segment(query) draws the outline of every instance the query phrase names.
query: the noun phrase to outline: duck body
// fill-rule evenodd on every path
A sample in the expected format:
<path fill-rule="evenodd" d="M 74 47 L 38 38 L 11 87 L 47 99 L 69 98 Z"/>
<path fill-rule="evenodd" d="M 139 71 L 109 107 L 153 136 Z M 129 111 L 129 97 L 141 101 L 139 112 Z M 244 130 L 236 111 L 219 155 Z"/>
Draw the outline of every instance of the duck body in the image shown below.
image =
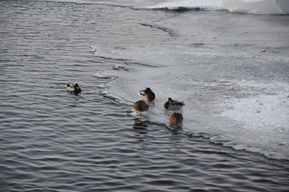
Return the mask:
<path fill-rule="evenodd" d="M 169 120 L 171 125 L 175 125 L 182 124 L 183 120 L 183 117 L 181 113 L 174 113 L 170 116 Z"/>
<path fill-rule="evenodd" d="M 150 101 L 150 102 L 154 100 L 155 99 L 155 95 L 153 91 L 148 87 L 149 88 L 147 88 L 144 90 L 140 90 L 139 93 L 141 99 L 145 101 Z"/>
<path fill-rule="evenodd" d="M 184 107 L 184 102 L 180 102 L 180 101 L 173 100 L 169 97 L 167 102 L 165 102 L 164 107 L 165 109 L 170 110 L 178 110 L 182 108 L 183 105 Z"/>
<path fill-rule="evenodd" d="M 77 83 L 75 84 L 69 83 L 71 84 L 67 84 L 67 91 L 68 91 L 75 94 L 79 94 L 81 91 L 81 89 Z"/>
<path fill-rule="evenodd" d="M 148 110 L 149 109 L 149 105 L 144 101 L 142 100 L 140 100 L 138 101 L 133 104 L 133 108 L 137 111 L 141 113 L 140 114 L 143 112 Z"/>

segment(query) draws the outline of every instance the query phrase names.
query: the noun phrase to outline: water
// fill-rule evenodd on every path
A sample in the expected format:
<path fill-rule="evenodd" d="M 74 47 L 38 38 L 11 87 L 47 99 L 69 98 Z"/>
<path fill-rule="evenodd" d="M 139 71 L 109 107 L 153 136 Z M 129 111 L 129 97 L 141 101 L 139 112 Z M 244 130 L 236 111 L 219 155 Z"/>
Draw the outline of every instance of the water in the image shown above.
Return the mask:
<path fill-rule="evenodd" d="M 208 117 L 212 112 L 221 114 L 218 108 L 210 107 L 215 97 L 206 96 L 201 102 L 203 92 L 215 93 L 220 97 L 231 86 L 244 86 L 249 90 L 242 97 L 241 103 L 251 99 L 245 96 L 263 90 L 261 85 L 252 81 L 234 81 L 210 81 L 218 78 L 224 72 L 215 70 L 216 77 L 207 76 L 202 82 L 201 70 L 195 71 L 193 76 L 189 65 L 180 72 L 189 76 L 178 75 L 171 52 L 180 51 L 174 58 L 185 63 L 193 54 L 196 63 L 202 62 L 209 63 L 212 59 L 219 58 L 225 61 L 244 56 L 226 56 L 205 51 L 220 45 L 209 45 L 205 42 L 194 43 L 192 47 L 203 47 L 202 51 L 196 51 L 180 44 L 181 32 L 170 27 L 175 19 L 182 24 L 180 17 L 187 16 L 176 12 L 156 11 L 104 4 L 43 1 L 1 1 L 1 38 L 0 42 L 1 68 L 0 156 L 0 191 L 235 191 L 288 191 L 289 166 L 286 157 L 288 151 L 287 144 L 282 144 L 275 158 L 262 152 L 272 152 L 272 148 L 266 149 L 256 146 L 257 152 L 248 152 L 248 148 L 237 150 L 231 145 L 239 144 L 233 139 L 224 143 L 219 131 L 211 129 L 226 122 L 231 129 L 232 122 L 216 116 Z M 277 98 L 286 93 L 286 67 L 282 63 L 287 62 L 286 49 L 275 47 L 271 49 L 267 48 L 268 61 L 279 59 L 277 71 L 281 76 L 257 75 L 258 79 L 282 80 L 278 86 L 273 82 L 267 96 L 258 98 L 260 103 L 265 103 L 263 99 L 272 96 Z M 168 90 L 173 96 L 185 101 L 186 105 L 182 112 L 185 117 L 183 129 L 175 130 L 166 124 L 168 115 L 161 109 L 162 101 L 168 95 L 162 90 Z M 131 104 L 137 98 L 136 91 L 150 84 L 158 95 L 155 105 L 145 117 L 139 117 L 132 109 Z M 285 112 L 284 120 L 278 122 L 279 133 L 273 135 L 283 142 L 288 136 Z M 66 86 L 68 82 L 78 83 L 84 92 L 77 96 L 66 92 Z M 171 78 L 158 78 L 153 75 L 163 72 L 174 74 L 180 81 L 174 81 L 173 88 L 163 81 L 169 82 Z M 201 95 L 190 104 L 185 93 L 191 85 L 196 89 L 192 96 Z M 190 118 L 191 110 L 190 106 L 195 106 L 198 113 L 194 113 L 198 118 Z M 147 81 L 137 81 L 136 77 L 141 79 L 146 73 L 153 77 Z M 230 98 L 228 103 L 236 109 L 234 98 Z M 183 85 L 180 94 L 174 92 L 179 85 Z M 192 84 L 183 84 L 190 76 Z M 245 55 L 250 61 L 254 60 L 254 56 Z M 272 70 L 265 64 L 263 71 Z M 253 50 L 254 45 L 242 49 Z M 267 63 L 259 57 L 259 63 Z M 133 86 L 130 79 L 135 78 Z M 219 89 L 216 84 L 223 84 Z"/>

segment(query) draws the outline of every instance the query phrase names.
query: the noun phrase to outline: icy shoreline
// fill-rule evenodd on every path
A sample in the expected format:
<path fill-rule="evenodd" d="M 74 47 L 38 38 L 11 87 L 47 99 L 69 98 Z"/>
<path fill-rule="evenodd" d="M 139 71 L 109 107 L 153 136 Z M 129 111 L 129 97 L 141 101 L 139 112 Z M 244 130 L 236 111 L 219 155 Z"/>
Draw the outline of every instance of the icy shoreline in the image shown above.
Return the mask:
<path fill-rule="evenodd" d="M 181 66 L 177 64 L 173 64 L 164 66 L 150 67 L 133 62 L 128 62 L 122 65 L 116 66 L 111 70 L 103 72 L 102 75 L 107 76 L 117 76 L 118 78 L 108 84 L 108 94 L 121 98 L 123 103 L 131 104 L 140 98 L 137 94 L 138 90 L 148 87 L 153 89 L 157 96 L 155 101 L 146 115 L 150 121 L 168 124 L 168 118 L 171 112 L 166 112 L 162 106 L 168 97 L 179 100 L 184 101 L 186 105 L 181 111 L 184 117 L 183 129 L 187 132 L 197 133 L 204 133 L 210 136 L 211 142 L 220 143 L 226 146 L 230 146 L 239 150 L 246 150 L 260 153 L 272 158 L 285 159 L 289 159 L 288 149 L 289 147 L 288 139 L 289 128 L 287 120 L 289 116 L 289 100 L 287 97 L 289 94 L 289 85 L 283 82 L 271 81 L 270 82 L 256 81 L 251 75 L 246 78 L 239 72 L 234 72 L 241 66 L 233 67 L 225 72 L 226 66 L 219 63 L 214 65 L 210 64 L 202 65 L 197 62 L 206 63 L 221 60 L 226 64 L 233 59 L 237 58 L 225 56 L 195 53 L 191 53 L 190 57 L 193 55 L 195 62 Z M 255 57 L 244 57 L 249 63 L 255 61 Z M 158 54 L 149 52 L 155 60 Z M 163 61 L 165 56 L 161 53 Z M 115 67 L 119 67 L 119 70 L 115 70 Z M 145 59 L 149 59 L 148 54 Z"/>
<path fill-rule="evenodd" d="M 260 153 L 270 158 L 283 159 L 289 159 L 289 97 L 289 77 L 288 32 L 287 17 L 271 16 L 261 17 L 257 15 L 252 16 L 248 15 L 229 15 L 219 12 L 193 12 L 179 15 L 153 24 L 163 26 L 177 33 L 177 38 L 167 42 L 159 42 L 154 44 L 128 45 L 121 48 L 107 47 L 94 47 L 96 56 L 105 58 L 116 59 L 122 63 L 108 71 L 102 72 L 103 76 L 114 76 L 118 78 L 109 83 L 108 94 L 120 98 L 121 102 L 129 105 L 139 99 L 137 92 L 141 89 L 148 87 L 152 88 L 157 97 L 154 104 L 146 114 L 151 121 L 168 124 L 169 113 L 164 110 L 163 105 L 168 97 L 185 102 L 185 106 L 181 111 L 184 117 L 183 130 L 197 134 L 202 133 L 209 135 L 211 142 L 219 143 L 240 150 L 246 150 Z"/>

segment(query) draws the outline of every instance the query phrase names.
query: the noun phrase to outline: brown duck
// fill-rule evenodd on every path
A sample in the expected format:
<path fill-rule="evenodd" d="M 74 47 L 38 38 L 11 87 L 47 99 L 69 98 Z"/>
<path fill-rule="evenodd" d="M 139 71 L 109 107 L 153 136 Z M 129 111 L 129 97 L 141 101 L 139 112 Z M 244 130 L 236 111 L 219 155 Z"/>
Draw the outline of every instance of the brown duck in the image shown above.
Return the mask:
<path fill-rule="evenodd" d="M 149 109 L 149 105 L 148 104 L 147 105 L 145 101 L 141 100 L 138 101 L 133 104 L 133 108 L 137 111 L 141 113 L 139 114 L 142 115 L 142 112 L 147 111 Z"/>
<path fill-rule="evenodd" d="M 174 113 L 170 116 L 169 120 L 171 125 L 173 125 L 182 124 L 183 118 L 182 114 L 180 113 Z"/>

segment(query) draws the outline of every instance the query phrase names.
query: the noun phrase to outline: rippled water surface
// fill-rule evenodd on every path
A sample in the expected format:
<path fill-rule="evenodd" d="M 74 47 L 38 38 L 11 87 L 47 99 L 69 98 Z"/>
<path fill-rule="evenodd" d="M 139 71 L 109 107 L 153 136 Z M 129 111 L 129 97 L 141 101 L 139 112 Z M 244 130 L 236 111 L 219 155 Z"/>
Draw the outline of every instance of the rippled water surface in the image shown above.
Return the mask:
<path fill-rule="evenodd" d="M 23 1 L 1 1 L 0 28 L 0 66 L 1 80 L 0 107 L 0 187 L 1 191 L 146 191 L 288 191 L 289 167 L 288 161 L 272 160 L 257 154 L 240 151 L 210 143 L 205 135 L 185 134 L 180 130 L 172 130 L 164 125 L 149 121 L 146 117 L 135 116 L 130 105 L 122 104 L 113 99 L 102 94 L 106 84 L 114 78 L 100 78 L 93 75 L 122 61 L 98 58 L 89 53 L 89 46 L 96 43 L 121 45 L 131 41 L 140 43 L 166 40 L 172 37 L 167 31 L 145 26 L 144 23 L 174 15 L 171 13 L 146 11 L 106 5 Z M 79 83 L 83 91 L 80 95 L 66 93 L 66 86 L 68 82 Z"/>

